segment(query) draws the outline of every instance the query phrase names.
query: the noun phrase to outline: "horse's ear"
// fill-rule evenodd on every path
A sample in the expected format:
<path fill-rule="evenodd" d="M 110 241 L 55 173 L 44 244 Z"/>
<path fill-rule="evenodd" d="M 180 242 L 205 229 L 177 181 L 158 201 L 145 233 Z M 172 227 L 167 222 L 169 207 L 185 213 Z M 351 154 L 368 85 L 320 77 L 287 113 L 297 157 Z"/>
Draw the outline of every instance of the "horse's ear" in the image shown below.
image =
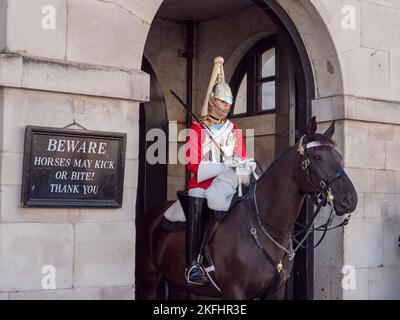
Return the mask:
<path fill-rule="evenodd" d="M 332 122 L 329 128 L 325 131 L 324 135 L 328 136 L 330 138 L 332 137 L 335 131 L 335 121 L 332 121 Z"/>
<path fill-rule="evenodd" d="M 316 119 L 315 115 L 314 118 L 313 116 L 309 122 L 308 121 L 306 133 L 308 138 L 311 139 L 313 139 L 315 135 L 317 128 Z"/>

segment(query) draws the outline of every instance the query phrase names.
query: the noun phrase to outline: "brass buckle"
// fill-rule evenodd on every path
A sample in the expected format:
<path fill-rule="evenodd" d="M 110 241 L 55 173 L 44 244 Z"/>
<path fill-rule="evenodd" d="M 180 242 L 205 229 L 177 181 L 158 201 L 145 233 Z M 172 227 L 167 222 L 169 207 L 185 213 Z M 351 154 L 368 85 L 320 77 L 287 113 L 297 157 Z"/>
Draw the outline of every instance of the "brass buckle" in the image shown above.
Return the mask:
<path fill-rule="evenodd" d="M 304 156 L 305 152 L 305 149 L 303 145 L 303 140 L 304 140 L 306 136 L 304 134 L 300 139 L 298 149 L 297 148 L 298 153 L 302 156 Z"/>
<path fill-rule="evenodd" d="M 323 194 L 321 192 L 317 191 L 315 194 L 316 198 L 319 200 L 323 200 Z"/>
<path fill-rule="evenodd" d="M 299 145 L 298 149 L 298 153 L 302 156 L 303 156 L 305 152 L 305 148 L 301 145 Z"/>
<path fill-rule="evenodd" d="M 310 163 L 309 159 L 307 159 L 303 161 L 302 164 L 302 169 L 305 170 L 307 169 L 310 164 Z"/>
<path fill-rule="evenodd" d="M 279 261 L 279 262 L 276 267 L 279 274 L 281 272 L 283 268 L 283 264 L 282 261 Z"/>
<path fill-rule="evenodd" d="M 330 190 L 328 191 L 327 200 L 328 203 L 332 208 L 334 204 L 334 197 L 331 191 Z"/>

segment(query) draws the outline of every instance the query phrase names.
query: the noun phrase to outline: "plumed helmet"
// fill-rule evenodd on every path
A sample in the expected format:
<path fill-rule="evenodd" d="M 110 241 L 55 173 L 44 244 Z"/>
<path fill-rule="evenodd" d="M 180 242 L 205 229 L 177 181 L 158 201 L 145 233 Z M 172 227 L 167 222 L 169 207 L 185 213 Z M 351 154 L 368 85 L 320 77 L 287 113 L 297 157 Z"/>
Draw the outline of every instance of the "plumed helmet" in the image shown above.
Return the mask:
<path fill-rule="evenodd" d="M 233 104 L 233 97 L 231 89 L 229 85 L 225 82 L 225 78 L 223 66 L 224 60 L 221 56 L 214 59 L 214 66 L 210 81 L 204 103 L 201 112 L 201 117 L 208 116 L 208 103 L 209 99 L 219 99 L 231 105 Z"/>
<path fill-rule="evenodd" d="M 217 83 L 214 87 L 214 88 L 211 94 L 211 97 L 215 99 L 219 99 L 231 105 L 233 104 L 233 97 L 231 89 L 229 85 L 225 82 L 220 82 L 222 83 Z"/>

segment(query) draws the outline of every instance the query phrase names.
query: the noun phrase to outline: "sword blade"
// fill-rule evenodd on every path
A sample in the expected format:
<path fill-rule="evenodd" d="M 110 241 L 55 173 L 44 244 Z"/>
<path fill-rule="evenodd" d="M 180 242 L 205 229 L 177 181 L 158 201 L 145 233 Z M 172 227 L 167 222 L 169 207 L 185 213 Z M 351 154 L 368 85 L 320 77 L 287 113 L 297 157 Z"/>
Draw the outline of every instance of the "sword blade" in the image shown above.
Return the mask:
<path fill-rule="evenodd" d="M 172 93 L 172 94 L 180 103 L 185 109 L 192 117 L 194 119 L 205 129 L 208 134 L 210 138 L 213 142 L 218 148 L 221 154 L 225 156 L 225 154 L 223 150 L 219 144 L 214 140 L 212 131 L 211 130 L 208 126 L 204 125 L 204 123 L 197 118 L 194 114 L 186 105 L 178 95 L 172 90 L 169 91 Z"/>

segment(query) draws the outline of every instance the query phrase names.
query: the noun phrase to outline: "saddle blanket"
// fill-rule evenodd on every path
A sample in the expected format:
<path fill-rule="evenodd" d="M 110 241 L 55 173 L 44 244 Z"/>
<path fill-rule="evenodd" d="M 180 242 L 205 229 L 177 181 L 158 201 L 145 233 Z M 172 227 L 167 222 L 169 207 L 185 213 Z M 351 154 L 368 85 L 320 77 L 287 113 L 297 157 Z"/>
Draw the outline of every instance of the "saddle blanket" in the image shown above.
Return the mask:
<path fill-rule="evenodd" d="M 179 200 L 177 200 L 170 206 L 164 214 L 165 219 L 166 219 L 171 222 L 186 222 L 186 219 L 184 214 L 183 209 Z"/>

